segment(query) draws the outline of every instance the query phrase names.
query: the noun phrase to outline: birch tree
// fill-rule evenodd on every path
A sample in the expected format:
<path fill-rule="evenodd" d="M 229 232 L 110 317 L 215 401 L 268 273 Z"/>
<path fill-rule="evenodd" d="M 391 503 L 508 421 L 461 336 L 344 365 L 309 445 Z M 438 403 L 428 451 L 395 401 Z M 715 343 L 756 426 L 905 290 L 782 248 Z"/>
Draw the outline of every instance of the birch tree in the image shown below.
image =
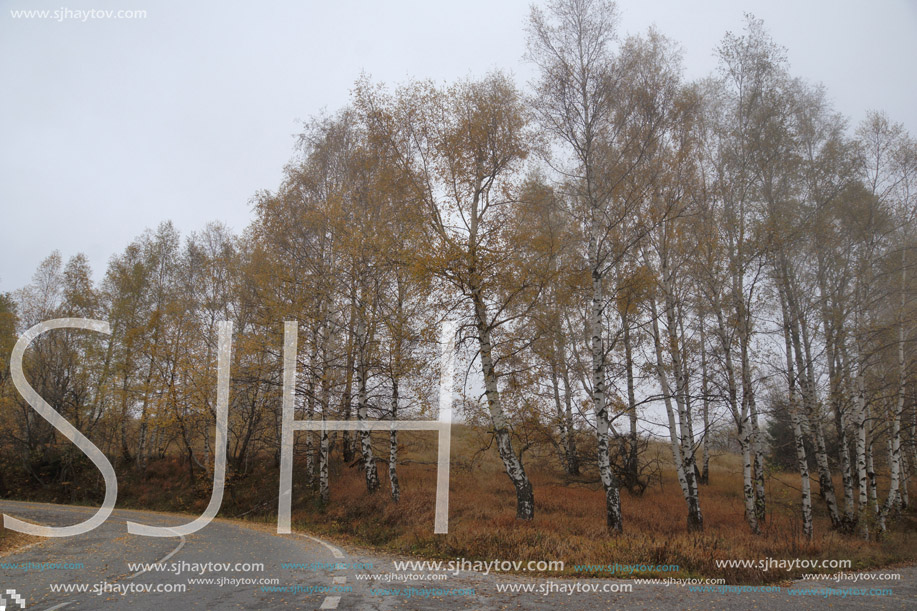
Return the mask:
<path fill-rule="evenodd" d="M 760 305 L 766 246 L 757 227 L 762 217 L 760 171 L 772 161 L 764 141 L 775 127 L 773 110 L 779 102 L 779 85 L 784 73 L 785 54 L 767 35 L 761 22 L 749 16 L 744 35 L 727 33 L 717 51 L 719 58 L 719 77 L 708 90 L 713 126 L 708 142 L 713 182 L 705 189 L 707 221 L 717 225 L 719 235 L 708 245 L 712 250 L 705 255 L 711 266 L 705 275 L 705 292 L 716 319 L 715 331 L 722 361 L 724 396 L 735 424 L 743 458 L 743 472 L 746 518 L 752 531 L 757 533 L 766 511 L 763 447 L 759 432 L 759 413 L 756 398 L 756 374 L 753 361 L 756 310 Z"/>
<path fill-rule="evenodd" d="M 615 90 L 618 83 L 613 48 L 617 34 L 617 9 L 613 2 L 598 0 L 559 0 L 549 4 L 548 16 L 534 6 L 529 17 L 527 56 L 540 70 L 532 103 L 542 128 L 562 146 L 561 158 L 549 161 L 564 176 L 572 198 L 578 206 L 586 261 L 591 287 L 586 298 L 585 336 L 589 338 L 590 365 L 589 388 L 596 426 L 598 467 L 605 493 L 606 526 L 610 533 L 620 533 L 623 528 L 618 483 L 612 470 L 609 448 L 610 404 L 607 394 L 607 356 L 605 314 L 608 298 L 606 287 L 609 272 L 628 247 L 610 235 L 633 213 L 638 202 L 612 198 L 613 189 L 628 173 L 623 165 L 614 168 L 614 160 L 623 158 L 625 149 L 634 158 L 633 152 L 641 144 L 625 129 L 627 109 L 622 104 L 617 107 L 620 116 L 614 117 Z"/>
<path fill-rule="evenodd" d="M 403 88 L 392 98 L 364 83 L 357 90 L 357 104 L 375 137 L 382 141 L 411 185 L 412 196 L 426 212 L 426 240 L 433 248 L 415 261 L 458 293 L 467 308 L 478 348 L 488 411 L 499 454 L 516 493 L 517 519 L 533 519 L 535 507 L 532 486 L 519 455 L 512 450 L 511 426 L 501 397 L 499 344 L 495 344 L 505 326 L 518 318 L 540 288 L 539 280 L 526 276 L 527 265 L 518 258 L 519 250 L 507 232 L 514 228 L 513 217 L 523 162 L 528 155 L 531 137 L 521 97 L 507 77 L 497 72 L 479 81 L 463 81 L 443 91 L 423 82 Z"/>
<path fill-rule="evenodd" d="M 905 319 L 909 304 L 908 277 L 913 258 L 910 243 L 917 212 L 917 190 L 914 185 L 917 174 L 917 146 L 900 125 L 892 123 L 884 114 L 872 112 L 860 126 L 857 133 L 863 157 L 862 174 L 863 180 L 870 192 L 894 219 L 896 230 L 891 236 L 886 259 L 891 278 L 889 296 L 896 303 L 882 326 L 888 329 L 886 342 L 893 347 L 891 360 L 895 373 L 893 398 L 885 402 L 889 424 L 888 445 L 889 488 L 886 500 L 877 510 L 877 527 L 880 534 L 887 530 L 886 521 L 890 512 L 900 506 L 901 474 L 902 419 L 905 407 L 908 370 L 907 346 L 910 342 L 910 328 Z M 871 445 L 867 449 L 867 472 L 873 474 Z M 870 489 L 875 495 L 874 474 L 870 476 Z"/>

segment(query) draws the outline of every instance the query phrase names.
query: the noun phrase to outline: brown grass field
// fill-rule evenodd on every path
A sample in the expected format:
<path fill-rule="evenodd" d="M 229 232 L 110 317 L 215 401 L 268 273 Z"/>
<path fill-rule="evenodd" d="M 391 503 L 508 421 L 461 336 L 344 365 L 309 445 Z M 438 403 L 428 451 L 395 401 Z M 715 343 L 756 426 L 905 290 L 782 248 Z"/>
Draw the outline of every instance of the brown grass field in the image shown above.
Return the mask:
<path fill-rule="evenodd" d="M 378 462 L 382 487 L 375 495 L 367 495 L 359 464 L 349 467 L 333 457 L 331 467 L 331 503 L 323 508 L 304 482 L 303 465 L 298 458 L 294 478 L 293 526 L 348 543 L 421 558 L 485 560 L 563 560 L 566 574 L 584 576 L 597 574 L 573 571 L 576 564 L 677 564 L 679 573 L 642 573 L 641 577 L 721 577 L 729 583 L 767 583 L 784 581 L 815 570 L 801 569 L 796 571 L 718 568 L 715 561 L 734 559 L 850 559 L 854 570 L 917 563 L 917 517 L 911 508 L 890 526 L 888 536 L 880 543 L 832 532 L 813 481 L 816 535 L 811 543 L 802 536 L 799 512 L 798 474 L 773 472 L 768 479 L 768 516 L 761 535 L 751 535 L 744 520 L 739 457 L 721 455 L 712 460 L 711 483 L 700 488 L 705 529 L 701 534 L 687 531 L 685 504 L 671 469 L 667 446 L 651 445 L 647 453 L 662 465 L 661 473 L 640 497 L 622 491 L 625 534 L 615 537 L 607 536 L 604 526 L 604 496 L 595 471 L 587 467 L 580 478 L 568 479 L 549 455 L 526 454 L 526 466 L 535 490 L 536 518 L 528 523 L 515 520 L 515 494 L 494 448 L 473 457 L 480 445 L 479 433 L 460 425 L 453 432 L 449 535 L 433 535 L 435 475 L 435 436 L 422 432 L 400 433 L 402 498 L 398 504 L 390 500 L 386 461 Z M 154 461 L 143 476 L 119 468 L 119 507 L 200 513 L 207 504 L 211 487 L 202 472 L 193 489 L 186 470 L 175 458 Z M 264 522 L 276 520 L 277 470 L 270 457 L 253 464 L 248 474 L 229 479 L 221 516 Z M 16 497 L 59 502 L 71 502 L 42 491 L 20 491 Z M 378 455 L 387 456 L 387 434 L 375 440 Z M 7 533 L 0 533 L 0 551 L 12 544 Z M 298 437 L 297 453 L 303 451 L 302 438 Z"/>
<path fill-rule="evenodd" d="M 381 492 L 369 498 L 359 469 L 342 469 L 332 475 L 332 502 L 323 512 L 309 506 L 308 492 L 300 489 L 300 509 L 294 505 L 293 521 L 302 528 L 404 554 L 446 559 L 564 560 L 567 574 L 574 574 L 574 564 L 678 564 L 680 577 L 724 577 L 728 583 L 759 583 L 785 581 L 795 575 L 781 570 L 719 569 L 714 561 L 728 559 L 851 559 L 853 570 L 917 562 L 917 520 L 912 512 L 904 514 L 883 543 L 869 542 L 832 532 L 820 498 L 814 497 L 816 535 L 811 543 L 802 536 L 799 514 L 798 474 L 777 473 L 768 478 L 768 519 L 760 536 L 751 535 L 745 520 L 741 492 L 741 464 L 738 456 L 721 456 L 713 461 L 710 484 L 700 489 L 706 531 L 699 533 L 687 532 L 686 507 L 672 469 L 663 468 L 661 482 L 654 482 L 641 497 L 622 492 L 625 534 L 609 538 L 604 527 L 604 495 L 595 472 L 572 482 L 544 460 L 532 460 L 527 467 L 535 490 L 536 516 L 529 524 L 515 520 L 515 494 L 494 449 L 469 468 L 456 459 L 456 453 L 471 440 L 459 428 L 453 447 L 453 464 L 450 489 L 450 533 L 445 536 L 432 535 L 435 475 L 434 466 L 411 464 L 398 467 L 403 496 L 397 505 L 388 496 L 386 468 L 379 466 L 384 480 Z M 434 445 L 420 441 L 415 434 L 411 450 L 432 460 Z M 666 467 L 667 447 L 651 446 Z M 642 577 L 671 577 L 673 573 L 645 573 Z"/>

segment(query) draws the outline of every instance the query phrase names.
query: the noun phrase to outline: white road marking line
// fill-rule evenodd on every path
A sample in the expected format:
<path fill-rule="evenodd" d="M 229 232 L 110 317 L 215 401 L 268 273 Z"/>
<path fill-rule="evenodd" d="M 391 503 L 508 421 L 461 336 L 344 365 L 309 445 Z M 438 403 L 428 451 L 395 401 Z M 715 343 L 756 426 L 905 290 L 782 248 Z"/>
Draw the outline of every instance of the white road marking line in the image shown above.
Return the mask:
<path fill-rule="evenodd" d="M 301 533 L 294 533 L 300 536 L 309 539 L 320 544 L 329 550 L 335 558 L 342 559 L 345 557 L 344 553 L 338 548 L 318 538 Z M 326 596 L 319 609 L 336 609 L 340 602 L 342 596 Z M 340 585 L 346 583 L 346 577 L 338 576 L 333 578 L 333 584 Z"/>
<path fill-rule="evenodd" d="M 320 544 L 329 550 L 335 558 L 340 559 L 346 558 L 344 553 L 338 548 L 318 538 L 301 533 L 294 533 L 300 536 L 316 542 Z M 183 548 L 186 542 L 186 537 L 177 533 L 175 534 L 180 537 L 179 545 L 162 558 L 150 565 L 160 564 L 166 562 Z M 341 596 L 326 596 L 320 608 L 321 609 L 336 609 L 340 602 Z M 70 605 L 74 601 L 68 601 L 46 609 L 44 611 L 55 611 Z M 341 585 L 346 584 L 346 577 L 334 577 L 332 582 L 336 585 Z M 148 571 L 150 569 L 143 569 L 127 577 L 127 579 L 132 579 Z M 25 549 L 31 547 L 39 543 L 29 545 Z M 30 503 L 29 504 L 43 505 L 45 504 Z"/>
<path fill-rule="evenodd" d="M 186 539 L 184 535 L 179 535 L 176 533 L 180 538 L 180 542 L 178 546 L 165 556 L 156 562 L 151 564 L 157 564 L 165 562 L 175 555 L 176 553 L 182 549 L 186 542 Z M 137 572 L 129 576 L 127 579 L 132 579 L 148 571 L 149 567 Z"/>
<path fill-rule="evenodd" d="M 301 533 L 294 533 L 297 535 L 302 537 L 307 538 L 320 544 L 330 550 L 335 558 L 342 559 L 345 557 L 342 551 L 334 546 L 322 540 L 312 536 Z"/>

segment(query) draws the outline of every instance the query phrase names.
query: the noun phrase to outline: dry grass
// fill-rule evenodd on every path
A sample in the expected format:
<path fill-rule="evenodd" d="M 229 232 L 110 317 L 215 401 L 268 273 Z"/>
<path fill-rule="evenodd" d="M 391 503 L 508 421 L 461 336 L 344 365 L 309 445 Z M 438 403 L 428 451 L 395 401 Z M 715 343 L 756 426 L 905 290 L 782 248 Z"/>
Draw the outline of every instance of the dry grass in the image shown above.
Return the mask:
<path fill-rule="evenodd" d="M 702 533 L 687 532 L 685 504 L 671 470 L 664 467 L 660 477 L 638 498 L 622 492 L 625 533 L 611 538 L 604 529 L 604 495 L 594 469 L 575 479 L 565 478 L 550 456 L 526 455 L 526 466 L 535 488 L 536 518 L 528 523 L 515 520 L 515 495 L 494 448 L 472 459 L 480 446 L 479 435 L 464 426 L 454 427 L 450 494 L 450 528 L 448 536 L 433 536 L 436 437 L 429 433 L 400 433 L 401 457 L 407 463 L 398 466 L 403 498 L 397 504 L 390 500 L 386 464 L 380 461 L 381 491 L 367 496 L 360 466 L 347 467 L 335 456 L 331 466 L 331 504 L 323 508 L 303 480 L 303 465 L 297 462 L 294 478 L 293 525 L 297 527 L 360 545 L 429 558 L 483 560 L 564 560 L 567 574 L 590 575 L 573 569 L 576 564 L 678 564 L 680 577 L 723 577 L 730 583 L 759 583 L 783 581 L 813 570 L 720 569 L 716 560 L 745 559 L 850 559 L 854 570 L 917 562 L 917 520 L 912 509 L 900 518 L 885 542 L 867 542 L 831 531 L 820 500 L 814 497 L 816 538 L 810 543 L 803 537 L 798 512 L 798 475 L 775 473 L 768 478 L 768 518 L 760 536 L 751 535 L 744 520 L 740 460 L 728 454 L 713 459 L 710 485 L 701 487 L 701 503 L 706 527 Z M 199 471 L 195 489 L 177 457 L 152 462 L 144 475 L 119 467 L 119 507 L 200 513 L 209 499 L 211 484 Z M 271 523 L 276 519 L 278 472 L 271 458 L 263 457 L 246 476 L 229 478 L 220 516 Z M 17 497 L 68 503 L 75 500 L 61 491 L 20 489 Z M 652 446 L 649 453 L 666 466 L 671 460 L 666 446 Z M 377 450 L 387 452 L 387 435 L 378 437 Z M 640 576 L 670 577 L 673 573 L 646 573 Z M 0 546 L 10 545 L 3 537 Z"/>
<path fill-rule="evenodd" d="M 662 480 L 637 498 L 623 493 L 624 535 L 609 538 L 604 529 L 604 495 L 598 482 L 590 482 L 588 473 L 578 481 L 570 481 L 538 460 L 529 469 L 535 492 L 536 518 L 528 523 L 515 520 L 515 495 L 495 452 L 490 452 L 471 468 L 453 468 L 450 489 L 450 533 L 444 537 L 432 535 L 435 477 L 433 465 L 409 464 L 398 467 L 403 497 L 396 505 L 387 494 L 386 470 L 382 467 L 383 489 L 369 497 L 359 468 L 337 467 L 332 476 L 332 503 L 322 511 L 308 491 L 294 488 L 294 525 L 400 553 L 447 559 L 462 557 L 470 559 L 563 560 L 570 575 L 575 564 L 678 564 L 680 577 L 723 577 L 730 583 L 761 583 L 785 580 L 813 570 L 789 571 L 717 568 L 716 560 L 741 559 L 851 559 L 854 569 L 917 561 L 914 514 L 907 514 L 884 543 L 866 542 L 832 532 L 826 516 L 816 507 L 816 536 L 812 543 L 803 538 L 798 513 L 798 496 L 792 474 L 777 474 L 769 479 L 769 516 L 760 536 L 751 535 L 744 519 L 740 464 L 736 456 L 722 456 L 714 460 L 710 485 L 701 488 L 701 503 L 706 527 L 703 533 L 687 532 L 686 507 L 673 473 L 663 471 Z M 435 448 L 412 434 L 408 457 L 431 461 Z M 454 457 L 471 438 L 459 430 L 453 452 Z M 647 573 L 641 576 L 673 576 L 669 573 Z"/>

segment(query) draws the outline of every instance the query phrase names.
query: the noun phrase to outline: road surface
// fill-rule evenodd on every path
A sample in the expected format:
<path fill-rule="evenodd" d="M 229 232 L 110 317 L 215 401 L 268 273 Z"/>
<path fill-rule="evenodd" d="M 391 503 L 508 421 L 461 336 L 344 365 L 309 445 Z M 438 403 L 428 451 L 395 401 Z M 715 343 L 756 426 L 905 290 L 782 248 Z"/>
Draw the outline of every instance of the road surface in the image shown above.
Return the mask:
<path fill-rule="evenodd" d="M 442 573 L 395 569 L 394 562 L 405 559 L 333 543 L 304 534 L 276 535 L 272 526 L 216 520 L 201 531 L 183 538 L 152 538 L 128 535 L 125 524 L 127 520 L 158 526 L 173 526 L 187 522 L 189 517 L 131 510 L 116 510 L 103 526 L 78 537 L 46 539 L 0 558 L 0 595 L 5 598 L 6 611 L 20 610 L 19 599 L 28 610 L 122 609 L 163 611 L 175 609 L 248 609 L 435 610 L 458 609 L 491 610 L 528 609 L 557 611 L 558 605 L 568 609 L 682 609 L 686 610 L 827 608 L 834 609 L 917 609 L 917 566 L 890 570 L 901 574 L 901 581 L 868 583 L 794 582 L 795 595 L 787 592 L 788 584 L 779 592 L 692 592 L 685 586 L 636 584 L 632 581 L 517 576 L 468 572 L 437 579 Z M 1 512 L 43 524 L 61 526 L 80 522 L 95 512 L 95 508 L 0 501 Z M 860 594 L 850 589 L 883 588 L 884 595 Z M 630 584 L 631 591 L 584 592 L 589 589 L 620 590 Z"/>

